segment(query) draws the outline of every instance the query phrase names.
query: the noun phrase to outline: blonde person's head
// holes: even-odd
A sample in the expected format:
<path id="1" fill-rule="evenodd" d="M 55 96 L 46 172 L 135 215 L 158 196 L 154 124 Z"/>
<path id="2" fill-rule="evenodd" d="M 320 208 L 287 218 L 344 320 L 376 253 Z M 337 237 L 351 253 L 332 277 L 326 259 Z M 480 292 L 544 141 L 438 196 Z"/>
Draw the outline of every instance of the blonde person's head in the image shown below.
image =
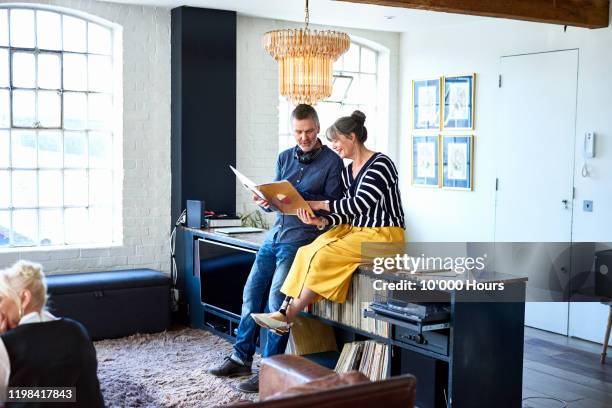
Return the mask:
<path id="1" fill-rule="evenodd" d="M 6 320 L 9 328 L 15 327 L 23 315 L 32 312 L 40 312 L 44 309 L 47 299 L 47 288 L 41 264 L 33 263 L 28 261 L 20 260 L 11 267 L 0 271 L 0 318 Z"/>

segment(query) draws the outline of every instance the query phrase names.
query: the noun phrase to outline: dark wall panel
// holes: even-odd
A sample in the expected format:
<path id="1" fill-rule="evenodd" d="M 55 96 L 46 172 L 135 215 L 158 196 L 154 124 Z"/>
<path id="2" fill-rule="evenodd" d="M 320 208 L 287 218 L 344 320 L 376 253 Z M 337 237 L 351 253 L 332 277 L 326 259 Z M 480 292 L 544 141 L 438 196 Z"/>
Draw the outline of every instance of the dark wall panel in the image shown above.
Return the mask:
<path id="1" fill-rule="evenodd" d="M 235 165 L 236 157 L 236 12 L 186 7 L 172 9 L 171 20 L 172 76 L 172 216 L 174 221 L 184 208 L 186 199 L 205 200 L 207 209 L 225 212 L 235 212 L 235 179 L 228 166 Z"/>

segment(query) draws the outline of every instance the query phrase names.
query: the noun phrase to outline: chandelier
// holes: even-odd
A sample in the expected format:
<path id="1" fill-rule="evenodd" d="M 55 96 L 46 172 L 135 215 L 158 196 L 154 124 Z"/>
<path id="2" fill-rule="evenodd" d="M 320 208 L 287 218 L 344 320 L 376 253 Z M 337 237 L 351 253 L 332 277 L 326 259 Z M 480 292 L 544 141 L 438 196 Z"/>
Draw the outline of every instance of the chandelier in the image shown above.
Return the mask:
<path id="1" fill-rule="evenodd" d="M 285 29 L 266 32 L 263 38 L 263 43 L 266 50 L 279 63 L 279 93 L 296 105 L 302 103 L 313 105 L 332 94 L 333 80 L 333 63 L 350 47 L 350 38 L 346 33 L 328 30 L 312 30 L 308 29 L 309 21 L 309 15 L 308 0 L 306 0 L 305 15 L 305 28 L 299 29 Z"/>

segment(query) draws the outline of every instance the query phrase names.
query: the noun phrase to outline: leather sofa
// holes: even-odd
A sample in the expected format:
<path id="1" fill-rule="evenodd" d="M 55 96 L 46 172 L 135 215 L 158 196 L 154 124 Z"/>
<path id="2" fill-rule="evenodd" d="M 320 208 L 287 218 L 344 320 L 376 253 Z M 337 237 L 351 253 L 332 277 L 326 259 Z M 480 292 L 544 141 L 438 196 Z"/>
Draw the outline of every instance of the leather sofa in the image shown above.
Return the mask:
<path id="1" fill-rule="evenodd" d="M 254 407 L 263 407 L 278 408 L 289 407 L 293 408 L 300 407 L 369 408 L 379 408 L 383 406 L 387 408 L 409 408 L 414 407 L 416 392 L 416 378 L 411 375 L 404 375 L 380 381 L 372 382 L 362 374 L 356 371 L 344 374 L 340 374 L 312 362 L 303 357 L 292 355 L 278 355 L 263 360 L 260 371 L 259 384 L 259 401 L 250 405 Z"/>

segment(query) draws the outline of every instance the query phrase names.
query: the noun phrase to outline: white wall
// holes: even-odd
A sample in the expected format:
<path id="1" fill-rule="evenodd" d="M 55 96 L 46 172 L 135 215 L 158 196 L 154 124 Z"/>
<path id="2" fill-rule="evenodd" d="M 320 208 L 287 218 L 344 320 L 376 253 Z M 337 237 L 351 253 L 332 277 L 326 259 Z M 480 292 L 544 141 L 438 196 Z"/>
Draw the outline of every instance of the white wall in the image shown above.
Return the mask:
<path id="1" fill-rule="evenodd" d="M 124 171 L 122 212 L 123 224 L 123 245 L 115 247 L 49 250 L 45 248 L 33 250 L 12 250 L 8 252 L 0 252 L 0 268 L 8 266 L 18 259 L 26 259 L 41 262 L 48 273 L 79 272 L 147 267 L 169 272 L 170 188 L 170 9 L 125 5 L 85 0 L 81 1 L 59 0 L 55 1 L 37 1 L 32 3 L 54 5 L 88 13 L 123 26 L 123 167 Z"/>
<path id="2" fill-rule="evenodd" d="M 400 50 L 401 90 L 400 111 L 406 113 L 400 117 L 402 191 L 407 218 L 407 237 L 409 241 L 492 241 L 494 232 L 495 141 L 498 131 L 496 120 L 497 116 L 498 78 L 501 56 L 569 49 L 579 49 L 576 136 L 574 176 L 576 191 L 573 212 L 572 240 L 576 242 L 595 241 L 612 242 L 612 113 L 612 28 L 593 30 L 568 27 L 567 32 L 560 26 L 496 19 L 483 19 L 479 23 L 450 27 L 445 29 L 402 32 Z M 410 130 L 411 80 L 420 78 L 468 72 L 477 72 L 476 93 L 474 192 L 468 192 L 415 188 L 410 185 Z M 573 306 L 570 334 L 596 341 L 601 341 L 605 324 L 606 308 L 597 304 Z M 597 157 L 590 161 L 592 177 L 584 179 L 580 176 L 581 165 L 582 136 L 587 129 L 597 132 Z M 533 166 L 535 178 L 538 166 L 544 166 L 556 159 L 542 152 L 542 162 L 525 164 Z M 582 212 L 582 202 L 585 198 L 594 200 L 594 211 L 590 213 Z M 542 70 L 554 70 L 556 67 L 541 67 Z M 547 188 L 544 180 L 541 188 Z"/>
<path id="3" fill-rule="evenodd" d="M 271 181 L 274 176 L 276 159 L 279 148 L 278 75 L 278 65 L 262 46 L 262 36 L 267 31 L 285 28 L 301 28 L 299 23 L 251 17 L 239 15 L 237 21 L 237 168 L 255 182 Z M 324 28 L 347 32 L 351 35 L 378 43 L 389 50 L 389 66 L 390 88 L 388 101 L 389 111 L 389 154 L 397 161 L 398 123 L 399 40 L 399 33 L 393 33 L 331 27 Z M 251 212 L 256 208 L 242 186 L 237 186 L 237 204 L 236 208 L 238 212 Z M 369 128 L 369 133 L 375 135 L 375 131 Z M 310 28 L 321 29 L 319 25 Z"/>

